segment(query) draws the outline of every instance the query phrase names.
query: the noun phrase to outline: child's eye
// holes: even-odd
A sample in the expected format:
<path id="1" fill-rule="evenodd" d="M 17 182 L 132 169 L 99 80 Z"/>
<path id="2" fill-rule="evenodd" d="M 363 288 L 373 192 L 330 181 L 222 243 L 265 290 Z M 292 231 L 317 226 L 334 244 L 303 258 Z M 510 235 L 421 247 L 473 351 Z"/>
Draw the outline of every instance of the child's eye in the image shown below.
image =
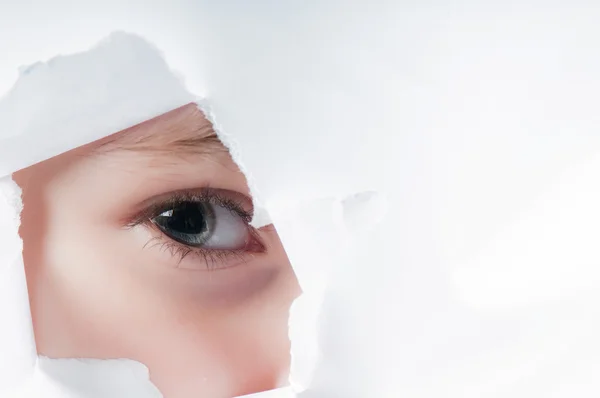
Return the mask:
<path id="1" fill-rule="evenodd" d="M 151 220 L 162 232 L 170 238 L 180 243 L 197 248 L 224 250 L 243 250 L 248 244 L 252 238 L 249 228 L 244 219 L 234 211 L 222 205 L 206 202 L 184 201 L 173 205 Z"/>
<path id="2" fill-rule="evenodd" d="M 150 247 L 158 246 L 177 259 L 177 267 L 198 269 L 207 268 L 212 269 L 229 267 L 249 259 L 253 254 L 266 252 L 266 248 L 259 237 L 259 233 L 249 225 L 252 215 L 252 201 L 240 193 L 226 190 L 203 188 L 192 190 L 185 190 L 159 195 L 142 204 L 143 209 L 132 218 L 126 220 L 124 224 L 131 228 L 140 225 L 149 226 L 158 233 L 149 242 L 153 243 Z M 182 265 L 182 261 L 189 256 L 193 257 Z"/>

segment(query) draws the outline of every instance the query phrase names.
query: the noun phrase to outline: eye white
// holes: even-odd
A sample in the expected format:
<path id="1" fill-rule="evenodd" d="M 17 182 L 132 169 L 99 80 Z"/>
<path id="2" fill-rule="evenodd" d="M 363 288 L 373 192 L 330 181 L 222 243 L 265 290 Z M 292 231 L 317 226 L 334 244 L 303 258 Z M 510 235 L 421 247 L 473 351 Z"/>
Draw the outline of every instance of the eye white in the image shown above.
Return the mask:
<path id="1" fill-rule="evenodd" d="M 214 223 L 213 228 L 208 239 L 204 242 L 202 246 L 209 249 L 241 249 L 246 245 L 249 233 L 248 228 L 244 221 L 239 215 L 227 208 L 217 205 L 213 205 L 212 209 L 214 213 Z"/>

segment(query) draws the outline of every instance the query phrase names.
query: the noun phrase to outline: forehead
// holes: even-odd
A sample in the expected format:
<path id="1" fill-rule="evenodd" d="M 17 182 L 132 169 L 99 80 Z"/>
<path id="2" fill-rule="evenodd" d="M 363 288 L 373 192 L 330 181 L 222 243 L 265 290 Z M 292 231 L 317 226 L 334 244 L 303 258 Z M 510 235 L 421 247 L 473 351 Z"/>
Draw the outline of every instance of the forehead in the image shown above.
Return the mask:
<path id="1" fill-rule="evenodd" d="M 190 154 L 208 154 L 227 150 L 216 135 L 211 123 L 195 103 L 191 103 L 119 132 L 92 144 L 90 149 L 95 153 L 103 154 L 118 151 L 133 151 L 157 154 L 173 155 Z"/>

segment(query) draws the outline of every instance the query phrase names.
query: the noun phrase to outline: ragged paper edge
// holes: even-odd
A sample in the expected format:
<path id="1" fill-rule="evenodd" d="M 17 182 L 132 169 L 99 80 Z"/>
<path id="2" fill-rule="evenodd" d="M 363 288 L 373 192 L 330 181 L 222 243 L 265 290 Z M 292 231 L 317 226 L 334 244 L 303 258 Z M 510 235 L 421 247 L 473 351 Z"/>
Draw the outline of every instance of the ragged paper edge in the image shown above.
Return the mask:
<path id="1" fill-rule="evenodd" d="M 61 359 L 53 359 L 37 355 L 22 252 L 23 243 L 19 234 L 20 216 L 23 206 L 20 188 L 10 175 L 0 178 L 0 239 L 8 250 L 0 251 L 0 315 L 2 322 L 0 335 L 0 396 L 11 398 L 68 398 L 121 396 L 125 393 L 128 397 L 161 398 L 162 395 L 150 380 L 148 368 L 142 363 L 128 359 L 112 359 L 108 360 L 69 358 Z"/>
<path id="2" fill-rule="evenodd" d="M 162 394 L 149 380 L 149 371 L 147 367 L 139 362 L 127 359 L 116 359 L 106 360 L 73 358 L 55 359 L 39 356 L 34 370 L 29 380 L 6 396 L 12 398 L 31 398 L 35 397 L 52 398 L 78 398 L 82 397 L 99 398 L 118 396 L 153 398 L 162 398 Z"/>
<path id="3" fill-rule="evenodd" d="M 114 32 L 88 50 L 68 55 L 59 55 L 45 62 L 38 62 L 28 67 L 22 67 L 19 78 L 10 90 L 0 98 L 0 177 L 125 129 L 192 102 L 198 99 L 187 91 L 180 74 L 169 67 L 162 54 L 153 44 L 138 35 L 122 32 Z M 41 146 L 40 141 L 45 137 L 53 137 Z"/>
<path id="4" fill-rule="evenodd" d="M 22 256 L 22 241 L 18 233 L 20 213 L 22 209 L 21 190 L 11 178 L 13 172 L 148 120 L 191 102 L 195 102 L 213 124 L 216 132 L 246 177 L 253 197 L 259 196 L 251 174 L 243 167 L 235 141 L 221 130 L 207 102 L 191 95 L 184 87 L 180 78 L 181 74 L 171 70 L 158 49 L 141 37 L 117 31 L 86 51 L 64 56 L 58 56 L 46 62 L 38 62 L 31 66 L 20 68 L 20 78 L 10 91 L 0 99 L 0 122 L 4 123 L 4 134 L 0 138 L 0 151 L 3 161 L 0 165 L 0 183 L 4 183 L 7 188 L 0 191 L 0 201 L 4 200 L 7 204 L 0 214 L 0 221 L 6 221 L 7 225 L 1 224 L 0 237 L 5 235 L 15 242 L 14 250 L 3 255 L 14 254 L 14 261 L 2 261 L 16 276 L 2 279 L 13 287 L 11 299 L 3 301 L 10 304 L 12 319 L 3 319 L 4 324 L 11 325 L 5 330 L 14 331 L 23 343 L 23 348 L 13 342 L 13 338 L 2 339 L 12 350 L 2 350 L 3 354 L 0 358 L 0 368 L 13 369 L 2 373 L 10 382 L 0 378 L 0 390 L 10 396 L 30 396 L 39 391 L 57 396 L 66 396 L 66 389 L 72 389 L 69 382 L 77 382 L 76 378 L 64 377 L 66 372 L 82 375 L 87 374 L 94 376 L 89 379 L 94 381 L 100 374 L 109 375 L 109 370 L 120 369 L 135 376 L 131 379 L 134 390 L 158 391 L 150 381 L 146 366 L 139 362 L 128 359 L 117 360 L 65 358 L 59 359 L 37 357 Z M 67 69 L 82 66 L 73 64 L 74 59 L 89 61 L 103 51 L 111 51 L 111 42 L 123 40 L 130 45 L 135 42 L 142 43 L 142 47 L 162 63 L 159 68 L 164 77 L 170 77 L 168 95 L 155 96 L 143 94 L 141 104 L 138 97 L 122 96 L 123 102 L 111 102 L 113 111 L 108 114 L 97 112 L 99 100 L 87 106 L 86 134 L 78 134 L 77 125 L 70 125 L 69 120 L 60 119 L 61 112 L 72 115 L 72 109 L 50 112 L 43 106 L 62 105 L 50 93 L 35 105 L 23 107 L 24 100 L 40 92 L 39 73 L 42 80 L 50 75 L 50 83 L 57 83 L 52 80 L 52 66 L 67 63 Z M 273 223 L 265 208 L 257 204 L 252 225 L 257 228 Z M 286 388 L 257 393 L 249 396 L 291 397 L 295 394 L 290 388 Z M 43 129 L 45 138 L 52 134 L 54 140 L 46 146 L 32 144 L 34 136 Z M 49 377 L 49 372 L 63 375 L 58 379 Z M 86 91 L 94 91 L 100 89 L 92 84 Z M 50 118 L 50 129 L 46 120 L 39 112 Z M 68 137 L 66 141 L 57 140 L 57 137 Z M 81 394 L 85 394 L 86 386 L 82 386 Z M 111 92 L 104 93 L 110 99 Z M 35 121 L 33 125 L 27 124 L 31 120 Z M 44 119 L 40 126 L 34 125 Z M 109 81 L 113 76 L 105 76 Z M 143 396 L 161 396 L 157 394 Z"/>
<path id="5" fill-rule="evenodd" d="M 242 153 L 238 141 L 231 135 L 225 132 L 218 120 L 209 102 L 205 97 L 196 101 L 198 107 L 213 126 L 213 129 L 222 143 L 229 151 L 232 159 L 246 179 L 250 193 L 253 199 L 254 213 L 250 225 L 257 229 L 269 225 L 273 223 L 262 197 L 253 174 L 246 168 L 242 158 Z"/>
<path id="6" fill-rule="evenodd" d="M 306 288 L 309 283 L 299 279 L 302 292 L 299 297 L 295 299 L 290 307 L 288 322 L 288 334 L 291 344 L 290 356 L 291 360 L 290 372 L 286 377 L 289 388 L 272 392 L 270 394 L 283 394 L 284 397 L 291 396 L 304 391 L 308 388 L 319 359 L 318 342 L 318 335 L 317 331 L 319 311 L 324 285 L 311 283 L 313 287 L 318 286 L 317 290 L 309 289 L 312 294 L 306 295 Z M 244 175 L 246 179 L 250 193 L 253 199 L 254 212 L 250 225 L 257 229 L 272 224 L 281 227 L 282 223 L 275 223 L 262 199 L 255 179 L 252 173 L 245 167 L 238 141 L 232 135 L 226 134 L 206 98 L 196 102 L 198 107 L 211 123 L 216 134 L 229 151 L 233 161 Z M 286 251 L 293 268 L 297 275 L 297 267 L 291 255 Z M 284 239 L 280 236 L 282 243 L 285 249 Z"/>
<path id="7" fill-rule="evenodd" d="M 292 344 L 292 365 L 290 375 L 290 384 L 296 393 L 313 390 L 315 378 L 328 366 L 321 344 L 325 317 L 324 307 L 336 278 L 344 275 L 348 270 L 344 268 L 354 248 L 383 220 L 389 209 L 388 199 L 384 193 L 368 189 L 353 194 L 307 200 L 290 207 L 280 203 L 270 208 L 273 219 L 302 289 L 304 293 L 294 301 L 290 310 L 289 331 Z M 323 393 L 317 388 L 316 393 Z"/>
<path id="8" fill-rule="evenodd" d="M 20 68 L 20 77 L 10 91 L 0 99 L 0 160 L 0 235 L 3 249 L 0 253 L 0 295 L 4 296 L 0 303 L 1 328 L 0 333 L 0 390 L 3 396 L 11 391 L 24 391 L 50 379 L 39 375 L 47 372 L 67 368 L 97 375 L 100 368 L 89 364 L 102 362 L 102 367 L 114 360 L 82 360 L 72 361 L 45 359 L 40 363 L 37 356 L 22 255 L 22 241 L 18 232 L 22 207 L 21 190 L 11 177 L 13 172 L 127 128 L 196 100 L 185 88 L 180 76 L 170 69 L 159 50 L 152 44 L 136 35 L 116 31 L 86 51 L 64 56 L 60 55 L 47 61 Z M 131 381 L 144 391 L 155 389 L 148 377 L 137 371 L 141 363 L 129 360 L 128 372 L 137 376 Z M 40 139 L 46 139 L 46 145 L 40 145 Z M 124 362 L 113 362 L 117 367 Z"/>
<path id="9" fill-rule="evenodd" d="M 61 398 L 98 397 L 99 385 L 103 391 L 102 397 L 115 396 L 123 393 L 125 388 L 131 397 L 161 398 L 162 396 L 156 387 L 150 382 L 148 368 L 141 363 L 131 360 L 57 359 L 52 359 L 37 355 L 22 252 L 23 243 L 19 234 L 20 216 L 23 206 L 21 196 L 22 190 L 10 175 L 0 178 L 0 234 L 1 240 L 9 250 L 0 251 L 0 314 L 2 321 L 0 334 L 0 396 L 12 398 Z M 131 378 L 123 381 L 123 376 Z"/>
<path id="10" fill-rule="evenodd" d="M 22 255 L 22 241 L 18 232 L 20 225 L 20 214 L 22 209 L 21 190 L 9 175 L 0 179 L 0 239 L 4 248 L 0 253 L 0 325 L 0 397 L 3 391 L 10 391 L 31 376 L 37 359 L 25 273 Z"/>
<path id="11" fill-rule="evenodd" d="M 255 210 L 251 225 L 258 228 L 271 224 L 275 225 L 282 243 L 285 249 L 302 291 L 301 295 L 294 300 L 289 311 L 288 333 L 291 344 L 291 366 L 288 381 L 294 393 L 299 394 L 310 389 L 321 362 L 322 356 L 319 340 L 323 305 L 331 276 L 331 266 L 341 261 L 350 244 L 363 234 L 368 233 L 373 226 L 381 221 L 388 210 L 387 196 L 373 189 L 342 194 L 338 197 L 318 198 L 300 201 L 295 198 L 284 199 L 280 197 L 276 203 L 267 201 L 262 197 L 256 179 L 243 160 L 244 154 L 234 135 L 226 133 L 207 100 L 203 99 L 197 102 L 199 108 L 210 122 L 219 138 L 229 150 L 233 160 L 245 176 L 253 199 Z M 318 228 L 321 232 L 330 228 L 330 234 L 319 242 L 310 239 Z M 298 229 L 306 229 L 303 234 L 296 234 Z M 315 248 L 325 242 L 327 247 Z M 308 258 L 304 257 L 306 253 L 313 253 Z"/>
<path id="12" fill-rule="evenodd" d="M 349 231 L 355 231 L 356 227 L 358 208 L 363 208 L 366 203 L 373 204 L 373 197 L 379 198 L 376 193 L 371 191 L 335 198 L 316 198 L 306 201 L 291 200 L 287 201 L 280 199 L 276 203 L 264 201 L 254 175 L 245 165 L 240 145 L 234 136 L 225 132 L 207 100 L 196 101 L 199 108 L 211 123 L 216 134 L 229 151 L 233 160 L 245 177 L 253 199 L 255 212 L 250 224 L 256 229 L 271 224 L 276 226 L 280 238 L 302 291 L 290 306 L 288 322 L 288 334 L 291 344 L 291 364 L 288 379 L 290 394 L 299 394 L 309 389 L 322 357 L 319 342 L 321 309 L 327 288 L 331 267 L 344 252 L 349 242 Z M 313 230 L 318 228 L 322 231 L 329 229 L 329 236 L 318 243 L 309 239 L 314 236 Z M 360 207 L 355 205 L 360 198 L 363 202 Z M 315 250 L 317 243 L 327 244 Z M 307 229 L 301 234 L 297 234 L 299 229 Z M 296 252 L 290 248 L 300 248 Z M 307 217 L 297 214 L 310 214 Z"/>

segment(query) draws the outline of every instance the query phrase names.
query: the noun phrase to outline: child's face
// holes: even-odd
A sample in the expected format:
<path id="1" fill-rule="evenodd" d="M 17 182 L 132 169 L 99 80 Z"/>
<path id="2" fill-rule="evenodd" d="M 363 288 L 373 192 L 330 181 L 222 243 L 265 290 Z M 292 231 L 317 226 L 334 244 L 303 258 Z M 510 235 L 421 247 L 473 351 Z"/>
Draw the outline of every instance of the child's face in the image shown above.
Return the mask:
<path id="1" fill-rule="evenodd" d="M 274 388 L 286 380 L 289 364 L 288 313 L 291 302 L 300 293 L 296 279 L 274 228 L 270 226 L 255 230 L 248 225 L 252 204 L 245 178 L 212 131 L 211 126 L 196 106 L 192 104 L 102 140 L 71 151 L 15 173 L 13 178 L 22 187 L 24 207 L 20 232 L 24 241 L 24 257 L 38 354 L 51 357 L 129 358 L 149 366 L 151 379 L 167 398 L 192 397 L 229 397 Z"/>

